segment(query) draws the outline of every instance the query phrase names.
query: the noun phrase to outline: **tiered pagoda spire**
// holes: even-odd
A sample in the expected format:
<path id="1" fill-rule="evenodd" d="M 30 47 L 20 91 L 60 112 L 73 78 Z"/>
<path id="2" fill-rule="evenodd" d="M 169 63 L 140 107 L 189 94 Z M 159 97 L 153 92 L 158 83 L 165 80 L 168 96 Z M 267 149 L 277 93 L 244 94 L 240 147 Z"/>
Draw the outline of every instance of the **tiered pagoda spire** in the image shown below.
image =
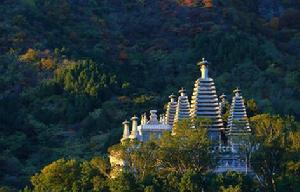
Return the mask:
<path id="1" fill-rule="evenodd" d="M 208 134 L 211 139 L 215 140 L 219 139 L 220 131 L 223 131 L 223 124 L 220 112 L 220 109 L 218 101 L 218 97 L 216 91 L 215 85 L 213 79 L 208 77 L 208 62 L 203 58 L 201 62 L 197 63 L 199 64 L 201 73 L 201 77 L 195 81 L 193 93 L 191 103 L 190 118 L 208 118 L 212 120 L 212 125 L 208 129 Z"/>
<path id="2" fill-rule="evenodd" d="M 246 109 L 244 104 L 244 100 L 241 94 L 241 92 L 239 88 L 238 88 L 233 91 L 234 93 L 234 97 L 232 98 L 232 102 L 230 111 L 230 115 L 228 119 L 228 132 L 229 136 L 238 135 L 244 133 L 250 132 L 249 122 L 247 116 Z"/>
<path id="3" fill-rule="evenodd" d="M 174 119 L 174 123 L 175 123 L 183 119 L 189 118 L 190 104 L 184 88 L 181 88 L 179 91 L 180 97 L 179 95 L 177 104 L 176 108 L 176 111 Z"/>
<path id="4" fill-rule="evenodd" d="M 176 98 L 177 97 L 173 94 L 169 96 L 170 100 L 167 105 L 166 115 L 166 119 L 165 119 L 167 124 L 171 126 L 173 126 L 175 114 L 176 112 L 177 103 Z"/>

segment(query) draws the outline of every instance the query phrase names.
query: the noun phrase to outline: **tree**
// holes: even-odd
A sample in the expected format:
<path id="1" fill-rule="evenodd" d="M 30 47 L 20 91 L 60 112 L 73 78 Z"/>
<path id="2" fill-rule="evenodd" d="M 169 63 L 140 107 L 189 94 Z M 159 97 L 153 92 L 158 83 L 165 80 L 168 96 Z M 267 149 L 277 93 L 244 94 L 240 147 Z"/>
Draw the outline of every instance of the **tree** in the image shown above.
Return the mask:
<path id="1" fill-rule="evenodd" d="M 101 67 L 97 64 L 89 60 L 81 60 L 77 62 L 71 62 L 65 66 L 56 70 L 55 77 L 56 81 L 60 83 L 66 91 L 77 94 L 82 94 L 92 96 L 98 96 L 103 98 L 107 98 L 109 92 L 107 88 L 112 88 L 111 86 L 116 83 L 115 77 L 114 75 L 106 74 Z"/>
<path id="2" fill-rule="evenodd" d="M 241 173 L 233 172 L 226 172 L 222 174 L 220 174 L 215 176 L 216 181 L 215 186 L 217 189 L 214 190 L 225 191 L 237 191 L 252 192 L 257 191 L 258 187 L 256 181 L 255 183 L 253 177 Z"/>
<path id="3" fill-rule="evenodd" d="M 202 190 L 204 186 L 203 185 L 203 179 L 200 173 L 195 173 L 194 171 L 190 170 L 189 170 L 185 173 L 184 173 L 179 184 L 179 191 L 182 192 L 197 192 Z"/>
<path id="4" fill-rule="evenodd" d="M 226 188 L 222 186 L 220 189 L 220 192 L 242 192 L 239 186 L 230 186 Z"/>
<path id="5" fill-rule="evenodd" d="M 256 144 L 256 149 L 253 155 L 252 161 L 251 163 L 254 170 L 260 177 L 262 186 L 265 190 L 272 191 L 277 191 L 278 186 L 280 183 L 286 169 L 286 164 L 289 158 L 289 142 L 288 135 L 289 137 L 289 132 L 296 128 L 292 118 L 282 118 L 278 116 L 273 116 L 266 114 L 261 114 L 251 118 L 251 126 L 255 134 Z"/>
<path id="6" fill-rule="evenodd" d="M 195 119 L 193 120 L 185 120 L 178 122 L 174 129 L 174 135 L 167 133 L 163 135 L 159 142 L 160 147 L 158 153 L 159 162 L 160 162 L 159 166 L 162 172 L 175 172 L 180 174 L 184 174 L 187 170 L 191 169 L 197 172 L 205 172 L 213 166 L 213 163 L 209 148 L 211 144 L 209 139 L 208 139 L 206 127 L 210 124 L 209 120 L 203 119 Z"/>
<path id="7" fill-rule="evenodd" d="M 135 170 L 135 174 L 137 174 L 140 179 L 143 179 L 147 175 L 155 174 L 156 171 L 158 171 L 157 168 L 157 158 L 158 160 L 157 154 L 158 156 L 157 152 L 159 147 L 155 141 L 151 140 L 143 144 L 142 145 L 138 150 L 133 151 L 132 157 L 131 160 Z"/>
<path id="8" fill-rule="evenodd" d="M 31 179 L 31 182 L 34 188 L 34 191 L 59 191 L 107 191 L 107 185 L 106 180 L 108 177 L 108 170 L 107 163 L 103 159 L 99 157 L 95 157 L 90 161 L 85 161 L 81 162 L 73 159 L 71 160 L 60 159 L 46 166 L 42 169 L 40 173 L 36 173 Z"/>
<path id="9" fill-rule="evenodd" d="M 122 172 L 118 177 L 110 179 L 109 184 L 109 188 L 111 192 L 128 192 L 137 191 L 138 189 L 138 185 L 135 178 L 134 177 L 131 173 L 126 172 Z"/>
<path id="10" fill-rule="evenodd" d="M 203 0 L 202 2 L 204 7 L 208 8 L 212 8 L 213 6 L 213 0 Z"/>
<path id="11" fill-rule="evenodd" d="M 54 191 L 73 191 L 73 189 L 78 189 L 80 186 L 80 166 L 79 162 L 75 160 L 70 160 L 60 159 L 43 168 L 41 172 L 34 175 L 31 179 L 32 184 L 34 187 L 34 191 L 47 191 L 50 189 Z"/>

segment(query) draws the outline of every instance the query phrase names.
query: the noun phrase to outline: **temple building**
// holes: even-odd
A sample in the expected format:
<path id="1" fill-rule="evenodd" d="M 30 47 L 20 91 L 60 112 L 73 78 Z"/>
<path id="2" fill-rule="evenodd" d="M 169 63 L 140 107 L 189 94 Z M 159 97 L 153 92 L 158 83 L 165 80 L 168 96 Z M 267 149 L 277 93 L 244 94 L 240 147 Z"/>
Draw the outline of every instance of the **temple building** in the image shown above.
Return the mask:
<path id="1" fill-rule="evenodd" d="M 208 129 L 208 133 L 211 140 L 217 141 L 221 139 L 221 134 L 224 130 L 223 123 L 220 112 L 218 98 L 215 85 L 213 79 L 208 77 L 208 62 L 203 58 L 201 62 L 197 63 L 199 67 L 200 65 L 201 77 L 196 80 L 194 86 L 191 103 L 190 116 L 192 118 L 208 118 L 212 120 L 212 125 Z"/>
<path id="2" fill-rule="evenodd" d="M 172 128 L 169 124 L 165 123 L 165 122 L 164 118 L 159 121 L 156 112 L 158 111 L 154 110 L 150 110 L 150 117 L 148 121 L 147 116 L 148 115 L 144 114 L 143 114 L 141 118 L 141 123 L 142 124 L 138 125 L 138 119 L 135 115 L 131 118 L 132 124 L 132 128 L 130 133 L 129 126 L 130 123 L 126 120 L 123 122 L 123 136 L 121 140 L 122 143 L 125 139 L 136 140 L 143 142 L 143 141 L 147 141 L 151 138 L 149 137 L 152 136 L 155 138 L 159 139 L 163 133 L 163 132 L 167 131 L 171 131 L 171 127 Z"/>
<path id="3" fill-rule="evenodd" d="M 174 119 L 176 111 L 177 105 L 176 96 L 173 94 L 172 94 L 169 96 L 170 100 L 167 105 L 167 108 L 165 118 L 166 123 L 172 127 L 173 127 Z"/>
<path id="4" fill-rule="evenodd" d="M 188 96 L 186 96 L 186 93 L 184 88 L 181 88 L 179 91 L 180 97 L 179 95 L 177 104 L 176 108 L 176 111 L 174 119 L 174 123 L 178 122 L 179 121 L 184 119 L 188 119 L 189 118 L 190 106 L 188 98 Z"/>
<path id="5" fill-rule="evenodd" d="M 197 64 L 200 66 L 201 75 L 202 76 L 195 81 L 191 99 L 191 103 L 189 103 L 188 96 L 183 88 L 179 91 L 179 95 L 176 102 L 176 95 L 170 94 L 165 115 L 161 114 L 158 121 L 157 110 L 150 110 L 149 121 L 146 112 L 141 117 L 140 125 L 138 125 L 138 117 L 134 116 L 131 119 L 132 125 L 130 131 L 130 122 L 126 120 L 123 123 L 123 135 L 121 139 L 121 143 L 134 140 L 142 142 L 148 141 L 151 137 L 154 138 L 159 139 L 164 132 L 173 132 L 175 123 L 184 119 L 207 118 L 211 120 L 211 124 L 207 126 L 208 133 L 208 137 L 214 142 L 210 151 L 214 154 L 218 164 L 214 172 L 218 173 L 227 171 L 248 172 L 249 168 L 248 167 L 247 156 L 239 149 L 243 145 L 248 145 L 247 138 L 250 135 L 251 131 L 248 120 L 245 106 L 243 98 L 239 89 L 234 90 L 234 94 L 231 105 L 226 99 L 225 93 L 218 97 L 213 79 L 208 76 L 208 62 L 204 59 Z M 111 165 L 125 166 L 125 162 L 119 159 L 117 153 L 113 154 L 113 151 L 110 155 Z M 226 120 L 229 108 L 230 108 L 230 113 L 227 121 L 227 125 L 223 126 Z M 195 126 L 191 126 L 193 129 Z"/>

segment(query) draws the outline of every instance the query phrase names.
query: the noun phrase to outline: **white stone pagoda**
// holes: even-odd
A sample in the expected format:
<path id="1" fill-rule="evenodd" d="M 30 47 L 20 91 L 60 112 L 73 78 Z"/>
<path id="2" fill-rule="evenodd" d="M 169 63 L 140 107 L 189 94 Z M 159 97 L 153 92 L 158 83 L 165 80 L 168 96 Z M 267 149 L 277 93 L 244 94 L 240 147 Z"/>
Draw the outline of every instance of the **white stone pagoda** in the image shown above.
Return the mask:
<path id="1" fill-rule="evenodd" d="M 174 124 L 179 121 L 184 119 L 188 119 L 189 118 L 190 110 L 190 104 L 184 88 L 181 88 L 179 91 L 180 97 L 179 95 L 177 104 L 176 108 L 176 111 L 174 119 Z"/>
<path id="2" fill-rule="evenodd" d="M 239 88 L 238 88 L 233 91 L 234 92 L 234 96 L 232 99 L 230 114 L 228 119 L 228 123 L 227 127 L 228 127 L 227 131 L 227 135 L 229 140 L 229 143 L 235 151 L 238 150 L 238 146 L 244 142 L 243 139 L 247 139 L 243 137 L 247 137 L 251 132 L 245 106 L 243 96 L 242 98 L 241 92 Z"/>
<path id="3" fill-rule="evenodd" d="M 176 96 L 173 94 L 172 94 L 169 96 L 170 100 L 167 105 L 167 108 L 165 118 L 166 123 L 172 127 L 173 127 L 174 119 L 176 111 L 177 105 Z"/>
<path id="4" fill-rule="evenodd" d="M 129 123 L 127 120 L 123 122 L 123 137 L 121 138 L 121 142 L 123 142 L 127 139 L 133 140 L 137 140 L 141 142 L 149 140 L 152 135 L 155 139 L 159 139 L 165 131 L 169 131 L 170 132 L 172 128 L 169 124 L 165 123 L 164 118 L 159 121 L 156 112 L 158 111 L 154 110 L 150 110 L 150 117 L 148 121 L 147 116 L 148 115 L 144 114 L 143 114 L 141 118 L 141 123 L 142 124 L 138 125 L 138 119 L 135 115 L 131 118 L 132 122 L 132 127 L 130 135 L 129 134 L 130 130 L 129 129 Z"/>
<path id="5" fill-rule="evenodd" d="M 208 129 L 208 133 L 210 138 L 215 141 L 219 140 L 221 132 L 224 131 L 223 123 L 221 117 L 217 93 L 216 92 L 216 88 L 213 79 L 208 76 L 208 62 L 203 58 L 201 62 L 197 63 L 199 67 L 200 65 L 201 77 L 195 81 L 194 88 L 191 100 L 191 104 L 190 115 L 191 118 L 208 118 L 212 120 L 212 125 Z"/>

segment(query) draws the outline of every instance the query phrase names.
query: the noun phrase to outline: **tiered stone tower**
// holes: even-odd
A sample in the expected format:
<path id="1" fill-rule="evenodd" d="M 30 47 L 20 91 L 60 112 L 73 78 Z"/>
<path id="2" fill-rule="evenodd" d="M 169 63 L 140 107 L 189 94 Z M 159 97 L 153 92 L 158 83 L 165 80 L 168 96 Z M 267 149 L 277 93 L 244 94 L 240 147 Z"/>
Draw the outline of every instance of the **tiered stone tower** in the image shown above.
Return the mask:
<path id="1" fill-rule="evenodd" d="M 173 94 L 169 96 L 170 100 L 167 105 L 166 116 L 165 115 L 166 120 L 165 118 L 166 123 L 172 127 L 174 122 L 174 119 L 176 111 L 177 103 L 175 99 L 176 99 L 176 96 Z"/>
<path id="2" fill-rule="evenodd" d="M 222 119 L 220 114 L 220 110 L 218 101 L 218 97 L 216 93 L 216 90 L 213 79 L 208 77 L 208 62 L 203 58 L 201 62 L 197 63 L 200 67 L 201 73 L 201 77 L 195 81 L 193 93 L 191 100 L 191 104 L 190 117 L 193 118 L 208 118 L 212 120 L 212 126 L 208 127 L 208 131 L 209 137 L 213 140 L 219 140 L 220 132 L 224 130 Z"/>
<path id="3" fill-rule="evenodd" d="M 227 132 L 230 143 L 232 145 L 233 149 L 237 150 L 237 144 L 242 142 L 243 136 L 247 136 L 251 131 L 250 127 L 249 126 L 249 122 L 247 116 L 243 98 L 241 94 L 241 92 L 238 88 L 232 92 L 236 95 L 232 98 L 232 102 L 230 111 L 230 115 L 228 119 L 228 127 Z"/>
<path id="4" fill-rule="evenodd" d="M 179 91 L 180 96 L 178 97 L 177 108 L 176 106 L 176 111 L 174 119 L 174 123 L 175 123 L 183 119 L 185 119 L 189 118 L 190 105 L 189 103 L 188 96 L 186 96 L 184 87 Z"/>

